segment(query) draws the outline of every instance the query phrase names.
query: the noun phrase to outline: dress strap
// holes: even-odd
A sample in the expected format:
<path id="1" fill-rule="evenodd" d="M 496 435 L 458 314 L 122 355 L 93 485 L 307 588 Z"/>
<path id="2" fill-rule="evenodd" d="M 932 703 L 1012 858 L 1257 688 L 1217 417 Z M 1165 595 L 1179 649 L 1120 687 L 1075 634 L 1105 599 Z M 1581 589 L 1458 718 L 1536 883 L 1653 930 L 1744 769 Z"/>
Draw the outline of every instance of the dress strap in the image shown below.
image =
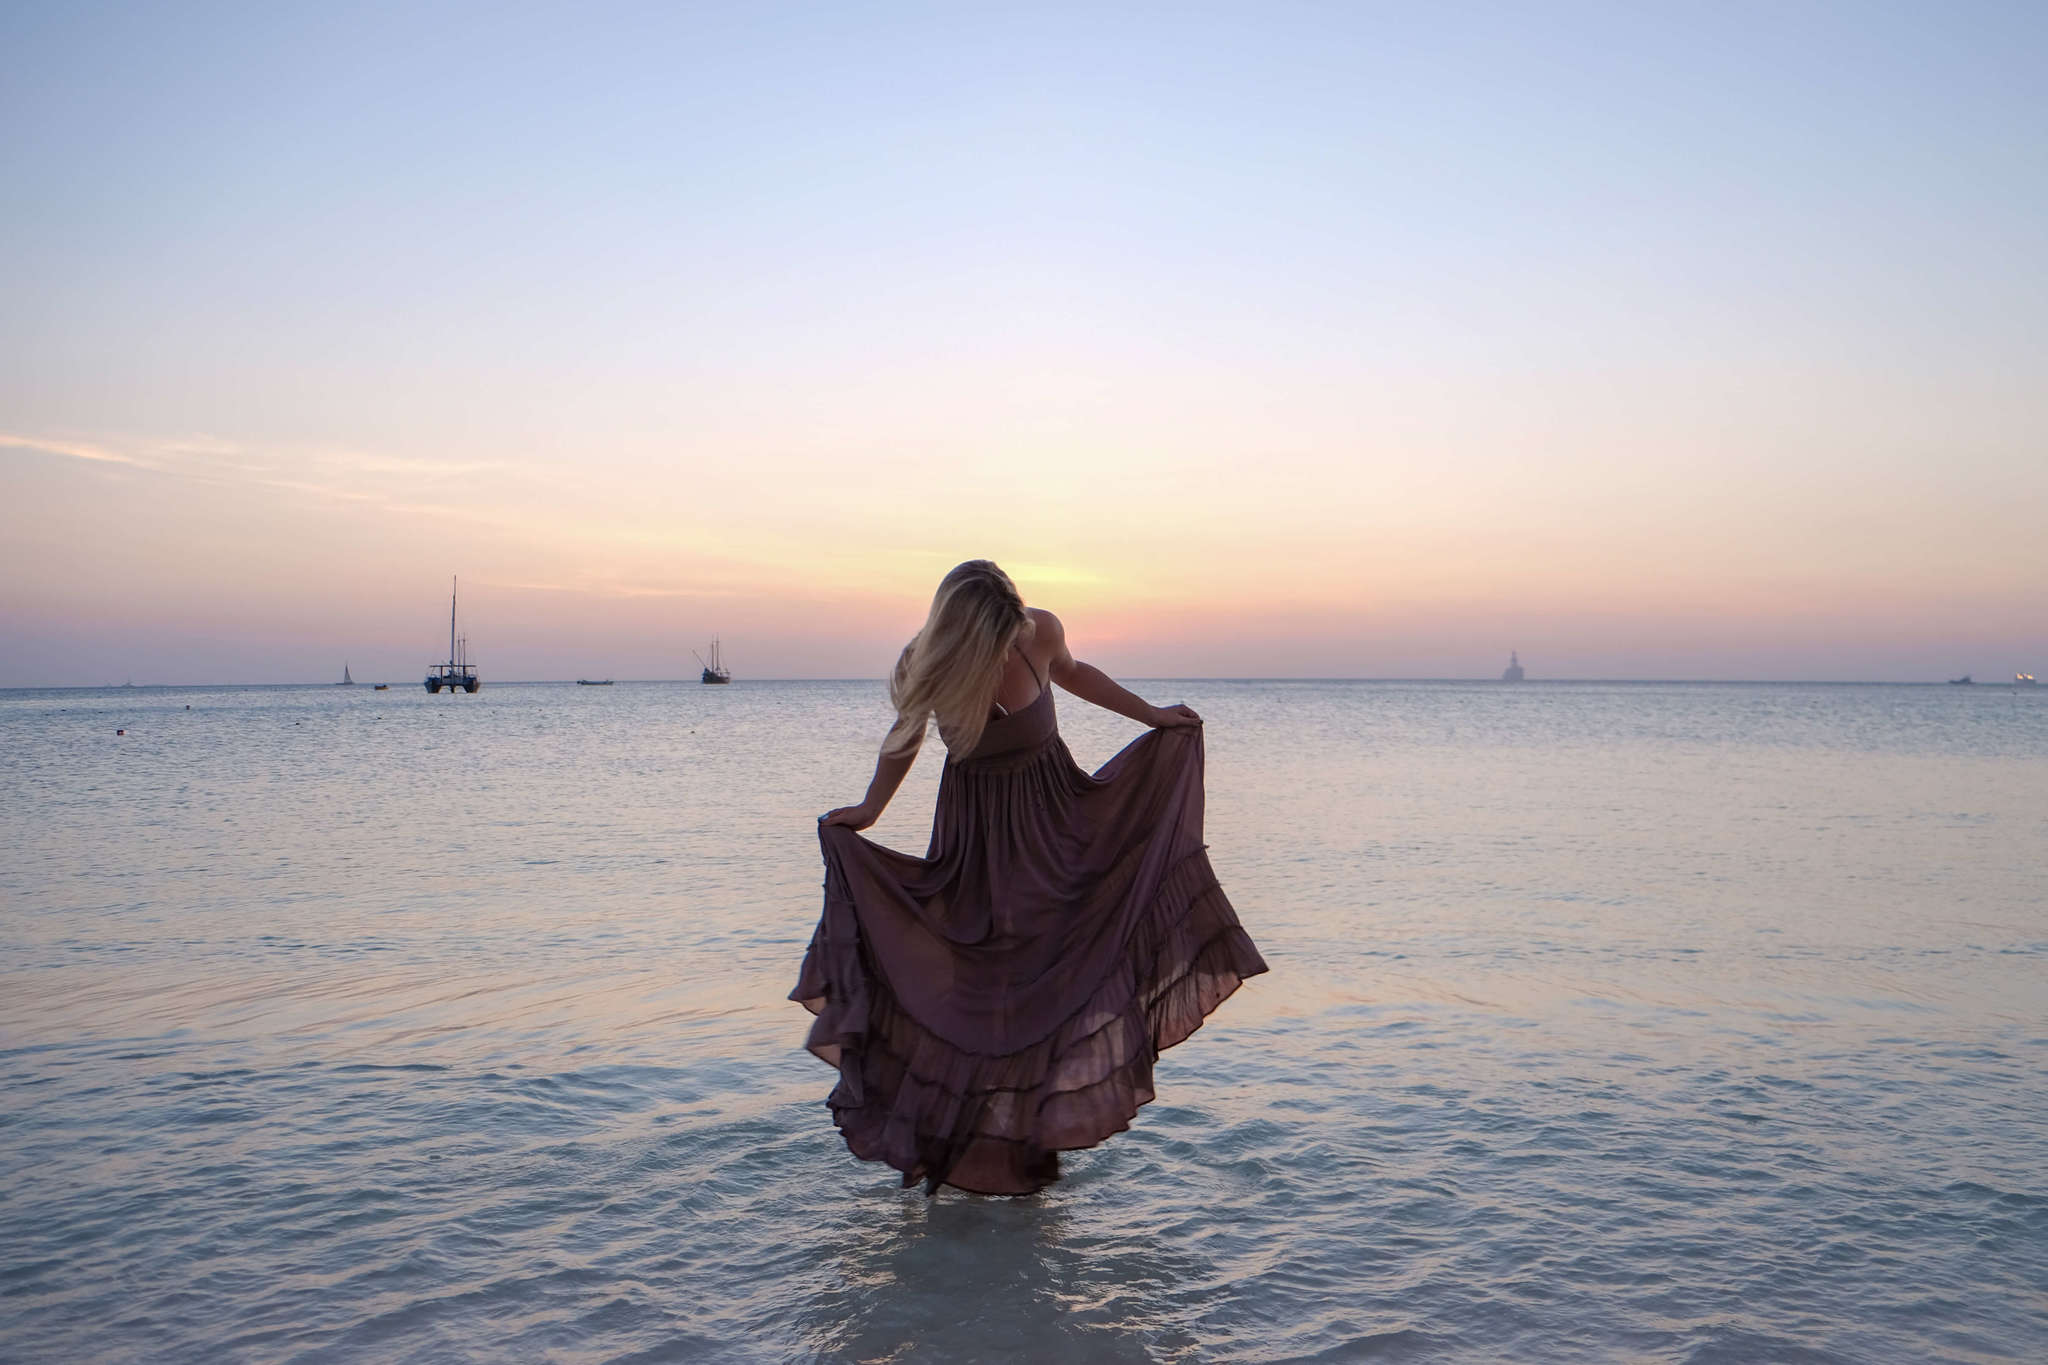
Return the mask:
<path id="1" fill-rule="evenodd" d="M 1011 648 L 1023 658 L 1039 689 L 1039 696 L 1043 696 L 1046 690 L 1046 685 L 1039 675 L 1028 654 L 1018 648 L 1013 644 Z M 991 720 L 1002 719 L 1012 713 L 1000 703 L 992 703 Z M 1034 704 L 1038 698 L 1034 697 Z"/>

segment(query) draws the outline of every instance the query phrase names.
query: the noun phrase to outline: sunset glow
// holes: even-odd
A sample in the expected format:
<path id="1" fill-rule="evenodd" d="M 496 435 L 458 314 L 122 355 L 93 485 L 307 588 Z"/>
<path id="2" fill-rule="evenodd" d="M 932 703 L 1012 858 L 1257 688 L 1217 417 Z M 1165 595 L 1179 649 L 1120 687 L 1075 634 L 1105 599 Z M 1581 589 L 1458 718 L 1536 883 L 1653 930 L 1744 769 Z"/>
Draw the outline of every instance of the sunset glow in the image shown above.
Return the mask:
<path id="1" fill-rule="evenodd" d="M 951 563 L 994 557 L 1106 668 L 1140 676 L 1492 676 L 1515 647 L 1535 677 L 1998 678 L 2048 665 L 2048 263 L 2042 10 L 1987 6 L 1670 12 L 1596 7 L 1423 16 L 1399 10 L 954 12 L 899 8 L 674 15 L 667 6 L 396 18 L 9 15 L 0 231 L 0 685 L 327 680 L 411 681 L 442 645 L 448 578 L 462 575 L 468 635 L 494 678 L 679 677 L 714 634 L 741 678 L 880 675 Z"/>

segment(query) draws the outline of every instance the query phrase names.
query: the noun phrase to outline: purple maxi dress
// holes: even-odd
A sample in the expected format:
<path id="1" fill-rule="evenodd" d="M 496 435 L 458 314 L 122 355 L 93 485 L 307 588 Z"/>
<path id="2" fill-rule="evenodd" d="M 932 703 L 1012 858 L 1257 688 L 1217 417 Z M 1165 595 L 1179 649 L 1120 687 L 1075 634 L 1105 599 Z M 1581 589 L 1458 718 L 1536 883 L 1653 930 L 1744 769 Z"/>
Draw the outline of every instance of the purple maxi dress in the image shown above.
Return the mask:
<path id="1" fill-rule="evenodd" d="M 815 1014 L 806 1047 L 841 1073 L 828 1104 L 853 1154 L 887 1163 L 932 1193 L 942 1184 L 992 1194 L 1026 1194 L 1059 1178 L 1058 1151 L 1089 1147 L 1122 1130 L 1154 1093 L 1151 1071 L 1159 1052 L 1185 1039 L 1246 978 L 1268 970 L 1214 876 L 1203 843 L 1203 747 L 1200 727 L 1154 730 L 1133 741 L 1092 776 L 1077 767 L 1058 733 L 1049 682 L 1029 706 L 992 719 L 973 753 L 944 767 L 928 857 L 920 859 L 876 845 L 845 826 L 820 826 L 825 871 L 823 912 L 791 996 Z"/>

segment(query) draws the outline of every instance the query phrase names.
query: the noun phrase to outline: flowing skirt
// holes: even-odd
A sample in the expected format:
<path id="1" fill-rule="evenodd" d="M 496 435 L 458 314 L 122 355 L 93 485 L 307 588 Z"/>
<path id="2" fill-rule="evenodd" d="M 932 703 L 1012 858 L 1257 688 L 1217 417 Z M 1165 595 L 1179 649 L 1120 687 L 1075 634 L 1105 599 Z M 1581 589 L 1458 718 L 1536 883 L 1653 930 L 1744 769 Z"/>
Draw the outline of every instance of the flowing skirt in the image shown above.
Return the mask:
<path id="1" fill-rule="evenodd" d="M 1092 776 L 1078 769 L 1056 731 L 1020 748 L 949 764 L 942 779 L 930 853 L 922 860 L 878 846 L 844 826 L 820 826 L 825 872 L 823 913 L 791 996 L 815 1014 L 807 1048 L 840 1072 L 828 1103 L 851 1151 L 901 1170 L 905 1183 L 997 1194 L 1026 1194 L 1058 1178 L 1058 1151 L 1089 1147 L 1124 1129 L 1153 1094 L 1153 1064 L 1159 1053 L 1188 1037 L 1245 978 L 1267 970 L 1218 883 L 1202 844 L 1203 754 L 1200 727 L 1148 731 Z"/>

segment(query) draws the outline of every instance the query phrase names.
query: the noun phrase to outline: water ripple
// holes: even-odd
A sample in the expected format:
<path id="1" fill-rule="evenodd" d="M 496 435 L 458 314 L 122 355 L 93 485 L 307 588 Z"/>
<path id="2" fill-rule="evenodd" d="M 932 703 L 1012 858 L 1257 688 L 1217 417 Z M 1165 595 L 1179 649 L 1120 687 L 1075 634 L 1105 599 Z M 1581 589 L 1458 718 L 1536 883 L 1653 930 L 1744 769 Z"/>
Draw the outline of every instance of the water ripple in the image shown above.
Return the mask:
<path id="1" fill-rule="evenodd" d="M 2039 850 L 2048 846 L 2048 707 L 1986 706 L 1941 689 L 1495 689 L 1215 683 L 1176 687 L 1211 718 L 1211 852 L 1273 967 L 1160 1066 L 1161 1094 L 1127 1134 L 1067 1160 L 1068 1179 L 1033 1199 L 926 1198 L 846 1156 L 821 1103 L 831 1076 L 797 1048 L 803 1017 L 780 1000 L 816 909 L 818 870 L 804 820 L 861 779 L 878 698 L 871 686 L 496 688 L 456 708 L 392 694 L 372 704 L 310 690 L 0 697 L 0 837 L 0 1357 L 37 1361 L 859 1361 L 2024 1360 L 2048 1335 L 2048 1135 L 2038 1117 L 2048 1023 Z M 447 819 L 420 819 L 410 775 L 465 763 L 490 773 Z M 877 835 L 921 846 L 921 771 Z M 1073 716 L 1075 750 L 1098 760 L 1122 742 L 1116 720 Z"/>

